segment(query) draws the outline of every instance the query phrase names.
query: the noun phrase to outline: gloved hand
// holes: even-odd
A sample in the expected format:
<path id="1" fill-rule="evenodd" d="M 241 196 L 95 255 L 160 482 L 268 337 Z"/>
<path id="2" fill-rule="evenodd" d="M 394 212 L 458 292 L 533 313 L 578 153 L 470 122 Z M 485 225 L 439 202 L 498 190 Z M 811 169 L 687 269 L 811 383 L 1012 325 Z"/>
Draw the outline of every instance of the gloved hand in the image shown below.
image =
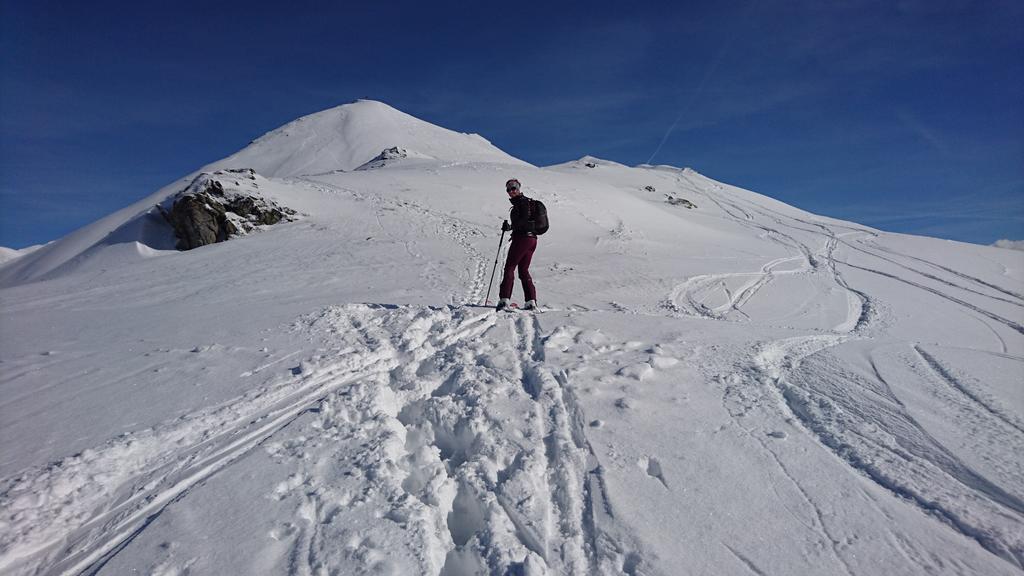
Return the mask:
<path id="1" fill-rule="evenodd" d="M 502 230 L 503 232 L 507 232 L 512 230 L 512 228 L 508 220 L 504 220 L 502 226 Z"/>

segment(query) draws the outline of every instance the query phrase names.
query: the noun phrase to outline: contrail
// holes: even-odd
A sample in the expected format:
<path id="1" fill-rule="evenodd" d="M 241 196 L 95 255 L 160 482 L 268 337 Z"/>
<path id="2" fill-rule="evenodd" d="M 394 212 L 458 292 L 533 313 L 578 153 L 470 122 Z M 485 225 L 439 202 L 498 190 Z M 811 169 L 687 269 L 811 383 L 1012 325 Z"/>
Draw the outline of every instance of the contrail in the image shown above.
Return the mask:
<path id="1" fill-rule="evenodd" d="M 691 94 L 684 104 L 679 114 L 675 120 L 666 131 L 655 150 L 647 160 L 646 164 L 651 164 L 654 158 L 659 152 L 697 97 L 701 95 L 708 81 L 719 66 L 729 48 L 734 41 L 737 33 L 738 26 L 734 26 L 729 36 L 723 44 L 715 58 L 711 63 L 697 87 Z M 749 2 L 744 13 L 744 17 L 748 13 L 754 2 Z"/>

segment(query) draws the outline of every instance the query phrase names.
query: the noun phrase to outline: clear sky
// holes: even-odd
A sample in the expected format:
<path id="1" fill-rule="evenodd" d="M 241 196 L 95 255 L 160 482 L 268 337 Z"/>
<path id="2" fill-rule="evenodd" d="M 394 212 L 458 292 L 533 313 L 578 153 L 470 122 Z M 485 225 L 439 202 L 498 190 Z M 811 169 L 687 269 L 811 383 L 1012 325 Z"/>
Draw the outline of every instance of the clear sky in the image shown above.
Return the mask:
<path id="1" fill-rule="evenodd" d="M 628 2 L 258 2 L 139 2 L 0 0 L 0 215 L 0 245 L 16 248 L 52 240 L 142 197 L 206 163 L 231 154 L 265 132 L 298 117 L 360 98 L 379 99 L 422 119 L 458 131 L 479 133 L 510 154 L 542 166 L 589 154 L 631 165 L 647 162 L 689 166 L 713 178 L 766 194 L 807 210 L 891 230 L 988 244 L 1000 238 L 1024 238 L 1024 2 L 971 0 Z"/>

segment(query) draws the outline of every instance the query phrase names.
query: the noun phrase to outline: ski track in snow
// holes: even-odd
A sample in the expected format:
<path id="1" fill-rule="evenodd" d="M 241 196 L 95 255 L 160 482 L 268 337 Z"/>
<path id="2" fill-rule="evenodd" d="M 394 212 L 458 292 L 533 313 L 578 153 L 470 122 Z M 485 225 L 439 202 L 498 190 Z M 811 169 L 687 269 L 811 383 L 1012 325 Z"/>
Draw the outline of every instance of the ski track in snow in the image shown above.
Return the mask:
<path id="1" fill-rule="evenodd" d="M 1024 557 L 1024 538 L 1019 529 L 1024 519 L 1024 501 L 972 470 L 916 422 L 873 363 L 875 382 L 849 372 L 828 357 L 828 351 L 852 341 L 849 336 L 807 336 L 763 344 L 751 365 L 726 379 L 723 402 L 739 427 L 761 446 L 797 490 L 813 514 L 810 528 L 821 532 L 823 545 L 832 545 L 835 558 L 851 573 L 850 567 L 834 544 L 837 540 L 816 503 L 777 454 L 764 434 L 765 418 L 782 407 L 779 419 L 796 422 L 830 451 L 883 488 L 916 505 L 925 514 L 940 519 L 987 550 L 1020 568 Z M 1024 448 L 1024 436 L 1017 422 L 980 399 L 917 346 L 913 350 L 932 373 L 962 395 L 966 402 L 947 399 L 976 428 L 985 429 L 984 437 Z M 1019 487 L 1024 472 L 1017 463 L 1009 464 L 1005 473 Z M 906 540 L 895 533 L 892 538 Z"/>
<path id="2" fill-rule="evenodd" d="M 0 485 L 0 509 L 18 519 L 0 542 L 0 550 L 13 553 L 0 557 L 0 568 L 9 567 L 27 557 L 52 553 L 57 546 L 61 559 L 46 571 L 50 573 L 88 573 L 95 564 L 104 562 L 108 553 L 122 546 L 166 507 L 196 485 L 248 452 L 337 389 L 393 367 L 397 360 L 370 346 L 363 351 L 348 349 L 338 352 L 342 359 L 310 371 L 304 367 L 298 383 L 289 380 L 254 392 L 210 410 L 184 416 L 159 427 L 120 437 L 101 447 L 71 457 L 41 469 L 24 472 Z M 452 330 L 452 337 L 467 337 L 466 331 Z"/>
<path id="3" fill-rule="evenodd" d="M 919 262 L 979 286 L 971 288 L 903 264 L 842 239 L 824 224 L 805 221 L 758 206 L 743 208 L 683 176 L 692 191 L 704 195 L 735 221 L 774 234 L 777 230 L 756 222 L 754 214 L 768 217 L 780 227 L 788 226 L 779 217 L 818 229 L 797 228 L 806 232 L 823 234 L 828 238 L 823 252 L 813 255 L 808 247 L 786 233 L 778 236 L 798 245 L 809 265 L 790 273 L 817 273 L 815 255 L 824 260 L 834 282 L 856 298 L 858 306 L 851 305 L 848 320 L 834 330 L 849 335 L 797 337 L 764 344 L 748 366 L 726 379 L 723 404 L 743 431 L 760 445 L 802 496 L 805 504 L 814 511 L 812 529 L 819 531 L 846 573 L 852 573 L 818 507 L 763 436 L 763 432 L 746 417 L 753 410 L 767 415 L 782 406 L 782 418 L 797 422 L 824 447 L 887 490 L 915 504 L 925 514 L 936 517 L 992 553 L 1020 569 L 1024 567 L 1024 502 L 963 463 L 914 420 L 872 361 L 874 383 L 843 370 L 840 363 L 829 359 L 826 352 L 868 332 L 879 306 L 868 293 L 852 288 L 837 269 L 838 264 L 884 276 L 926 291 L 1021 332 L 1020 324 L 931 286 L 897 275 L 836 260 L 835 249 L 840 244 L 942 285 L 1015 306 L 1022 306 L 1020 294 L 932 262 L 872 245 L 877 250 Z M 1017 416 L 994 405 L 966 385 L 917 344 L 911 348 L 934 379 L 943 382 L 960 397 L 945 399 L 984 432 L 981 436 L 1024 448 L 1024 430 Z M 738 310 L 742 299 L 726 289 L 727 302 L 711 310 L 704 306 L 700 296 L 725 278 L 749 274 L 724 274 L 693 277 L 675 288 L 666 305 L 670 310 L 727 320 L 722 311 Z M 750 296 L 771 279 L 771 268 L 784 259 L 767 263 L 739 293 Z M 921 551 L 913 551 L 905 537 L 892 534 L 900 549 L 918 559 L 915 563 L 928 566 Z M 1016 487 L 1024 480 L 1020 469 L 1005 472 Z M 731 549 L 749 572 L 760 573 L 757 567 Z M 996 332 L 1004 355 L 1007 349 L 1005 340 Z M 877 334 L 885 326 L 874 326 L 871 332 Z"/>
<path id="4" fill-rule="evenodd" d="M 586 435 L 585 418 L 568 370 L 548 363 L 544 350 L 553 334 L 567 332 L 567 325 L 544 332 L 539 315 L 481 312 L 459 306 L 482 302 L 490 260 L 475 247 L 482 234 L 472 223 L 412 202 L 299 177 L 291 181 L 326 194 L 343 194 L 370 203 L 381 233 L 403 242 L 410 257 L 419 258 L 416 242 L 391 234 L 381 216 L 390 209 L 420 213 L 423 232 L 459 245 L 469 260 L 460 274 L 467 288 L 442 308 L 363 304 L 333 306 L 301 318 L 289 327 L 322 347 L 294 368 L 282 371 L 282 363 L 304 352 L 290 351 L 242 375 L 277 373 L 246 395 L 119 438 L 93 449 L 0 480 L 0 572 L 24 574 L 97 574 L 168 510 L 229 467 L 261 451 L 291 471 L 287 480 L 266 488 L 268 497 L 295 505 L 295 516 L 274 530 L 270 537 L 289 546 L 283 564 L 291 574 L 351 573 L 508 574 L 655 574 L 658 560 L 620 521 L 606 487 L 604 470 Z M 1019 462 L 998 462 L 999 446 L 1024 452 L 1024 422 L 975 383 L 943 362 L 941 352 L 917 343 L 882 342 L 865 354 L 872 374 L 856 374 L 834 355 L 884 333 L 888 320 L 883 301 L 845 279 L 842 266 L 894 280 L 951 302 L 980 321 L 999 338 L 1003 358 L 1020 361 L 984 316 L 1024 335 L 1024 326 L 976 303 L 980 300 L 1024 308 L 1020 293 L 945 266 L 876 244 L 870 230 L 806 220 L 728 195 L 681 172 L 677 184 L 706 198 L 729 219 L 786 250 L 753 271 L 695 275 L 675 285 L 657 307 L 662 314 L 754 323 L 748 305 L 780 278 L 799 275 L 814 280 L 818 291 L 835 288 L 847 297 L 846 316 L 837 324 L 736 352 L 733 372 L 721 378 L 724 411 L 780 481 L 772 487 L 787 513 L 808 531 L 808 537 L 840 574 L 855 575 L 857 562 L 842 544 L 844 528 L 804 477 L 806 470 L 778 448 L 766 426 L 787 422 L 853 471 L 1017 568 L 1024 568 L 1024 470 Z M 900 399 L 909 381 L 967 429 L 977 432 L 976 461 L 950 448 Z M 925 571 L 943 568 L 909 536 L 894 528 L 884 537 L 910 562 Z M 628 253 L 634 233 L 620 220 L 610 236 L 597 241 L 612 253 Z M 660 459 L 647 455 L 638 463 L 651 481 L 671 492 Z M 724 542 L 720 543 L 745 573 L 768 574 L 752 557 Z M 898 268 L 898 273 L 838 260 L 840 249 Z M 654 368 L 644 364 L 621 367 L 617 375 L 642 380 Z M 432 287 L 447 270 L 425 261 L 421 277 Z M 619 314 L 636 313 L 612 302 Z"/>
<path id="5" fill-rule="evenodd" d="M 374 215 L 378 225 L 384 233 L 389 234 L 380 220 L 380 210 L 413 209 L 419 214 L 430 216 L 426 220 L 435 224 L 434 235 L 447 237 L 464 251 L 469 260 L 461 282 L 468 287 L 462 294 L 452 294 L 449 301 L 453 305 L 458 305 L 482 303 L 486 289 L 488 259 L 473 245 L 472 238 L 485 236 L 475 225 L 444 212 L 432 209 L 424 205 L 405 200 L 400 200 L 366 190 L 359 191 L 314 180 L 308 176 L 299 178 L 293 181 L 324 194 L 347 194 L 358 200 L 369 201 L 374 205 Z M 436 287 L 441 283 L 432 281 L 433 275 L 431 263 L 427 263 L 422 275 L 429 286 Z M 407 251 L 415 258 L 420 256 L 409 249 L 407 244 Z"/>
<path id="6" fill-rule="evenodd" d="M 472 313 L 466 309 L 347 305 L 302 318 L 293 328 L 339 337 L 345 346 L 322 351 L 300 365 L 299 374 L 214 408 L 123 437 L 41 469 L 27 470 L 4 482 L 0 492 L 2 517 L 15 519 L 0 543 L 0 568 L 46 574 L 93 574 L 99 572 L 168 508 L 188 497 L 190 491 L 262 445 L 276 459 L 292 460 L 296 473 L 273 493 L 279 498 L 301 489 L 300 521 L 283 528 L 279 537 L 293 538 L 289 567 L 295 574 L 315 574 L 332 565 L 375 567 L 388 560 L 367 550 L 371 535 L 340 549 L 330 543 L 356 538 L 332 519 L 345 517 L 344 505 L 370 504 L 405 529 L 416 565 L 407 568 L 421 573 L 460 574 L 479 568 L 491 573 L 620 574 L 627 565 L 635 574 L 644 564 L 642 553 L 614 523 L 597 460 L 583 433 L 584 421 L 565 372 L 553 372 L 544 363 L 544 340 L 536 315 Z M 348 473 L 339 473 L 337 462 L 355 462 Z M 518 411 L 526 411 L 526 427 L 517 427 Z M 275 441 L 285 431 L 298 439 Z"/>
<path id="7" fill-rule="evenodd" d="M 666 300 L 661 303 L 661 307 L 673 313 L 717 319 L 729 319 L 734 313 L 747 321 L 751 319 L 741 308 L 779 275 L 819 275 L 826 270 L 828 274 L 828 280 L 846 293 L 849 305 L 846 319 L 831 329 L 836 332 L 844 333 L 864 331 L 871 317 L 877 313 L 877 305 L 867 294 L 851 287 L 836 268 L 835 250 L 840 240 L 834 231 L 823 224 L 796 220 L 796 222 L 816 228 L 812 230 L 784 222 L 779 218 L 793 219 L 792 217 L 752 205 L 746 208 L 707 187 L 699 186 L 687 174 L 679 174 L 677 179 L 687 190 L 703 195 L 729 217 L 741 225 L 761 232 L 770 240 L 796 253 L 767 262 L 756 272 L 724 273 L 694 276 L 675 286 Z M 822 237 L 824 241 L 823 247 L 815 250 L 789 233 L 782 232 L 786 228 L 794 228 Z M 710 308 L 704 301 L 719 288 L 725 295 L 725 303 Z M 801 262 L 800 268 L 775 271 L 776 267 L 791 262 Z M 737 288 L 730 290 L 728 284 L 730 279 L 748 279 Z M 772 224 L 761 223 L 753 214 L 767 217 Z M 853 230 L 851 234 L 872 234 L 865 231 Z"/>

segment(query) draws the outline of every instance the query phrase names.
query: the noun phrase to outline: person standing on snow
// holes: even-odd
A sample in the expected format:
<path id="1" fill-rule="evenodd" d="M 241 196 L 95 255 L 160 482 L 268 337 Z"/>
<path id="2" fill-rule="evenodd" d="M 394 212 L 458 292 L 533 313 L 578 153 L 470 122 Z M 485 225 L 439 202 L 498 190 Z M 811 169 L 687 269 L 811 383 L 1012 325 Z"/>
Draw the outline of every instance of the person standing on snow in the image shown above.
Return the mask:
<path id="1" fill-rule="evenodd" d="M 516 179 L 511 179 L 506 182 L 506 188 L 512 207 L 510 213 L 511 225 L 508 220 L 503 222 L 503 231 L 511 231 L 511 242 L 504 269 L 504 273 L 499 292 L 499 301 L 495 309 L 502 310 L 508 306 L 513 291 L 514 281 L 514 274 L 517 268 L 526 299 L 524 310 L 537 309 L 536 292 L 529 270 L 531 260 L 537 245 L 537 236 L 546 232 L 548 227 L 546 210 L 543 204 L 522 194 L 520 182 Z"/>

